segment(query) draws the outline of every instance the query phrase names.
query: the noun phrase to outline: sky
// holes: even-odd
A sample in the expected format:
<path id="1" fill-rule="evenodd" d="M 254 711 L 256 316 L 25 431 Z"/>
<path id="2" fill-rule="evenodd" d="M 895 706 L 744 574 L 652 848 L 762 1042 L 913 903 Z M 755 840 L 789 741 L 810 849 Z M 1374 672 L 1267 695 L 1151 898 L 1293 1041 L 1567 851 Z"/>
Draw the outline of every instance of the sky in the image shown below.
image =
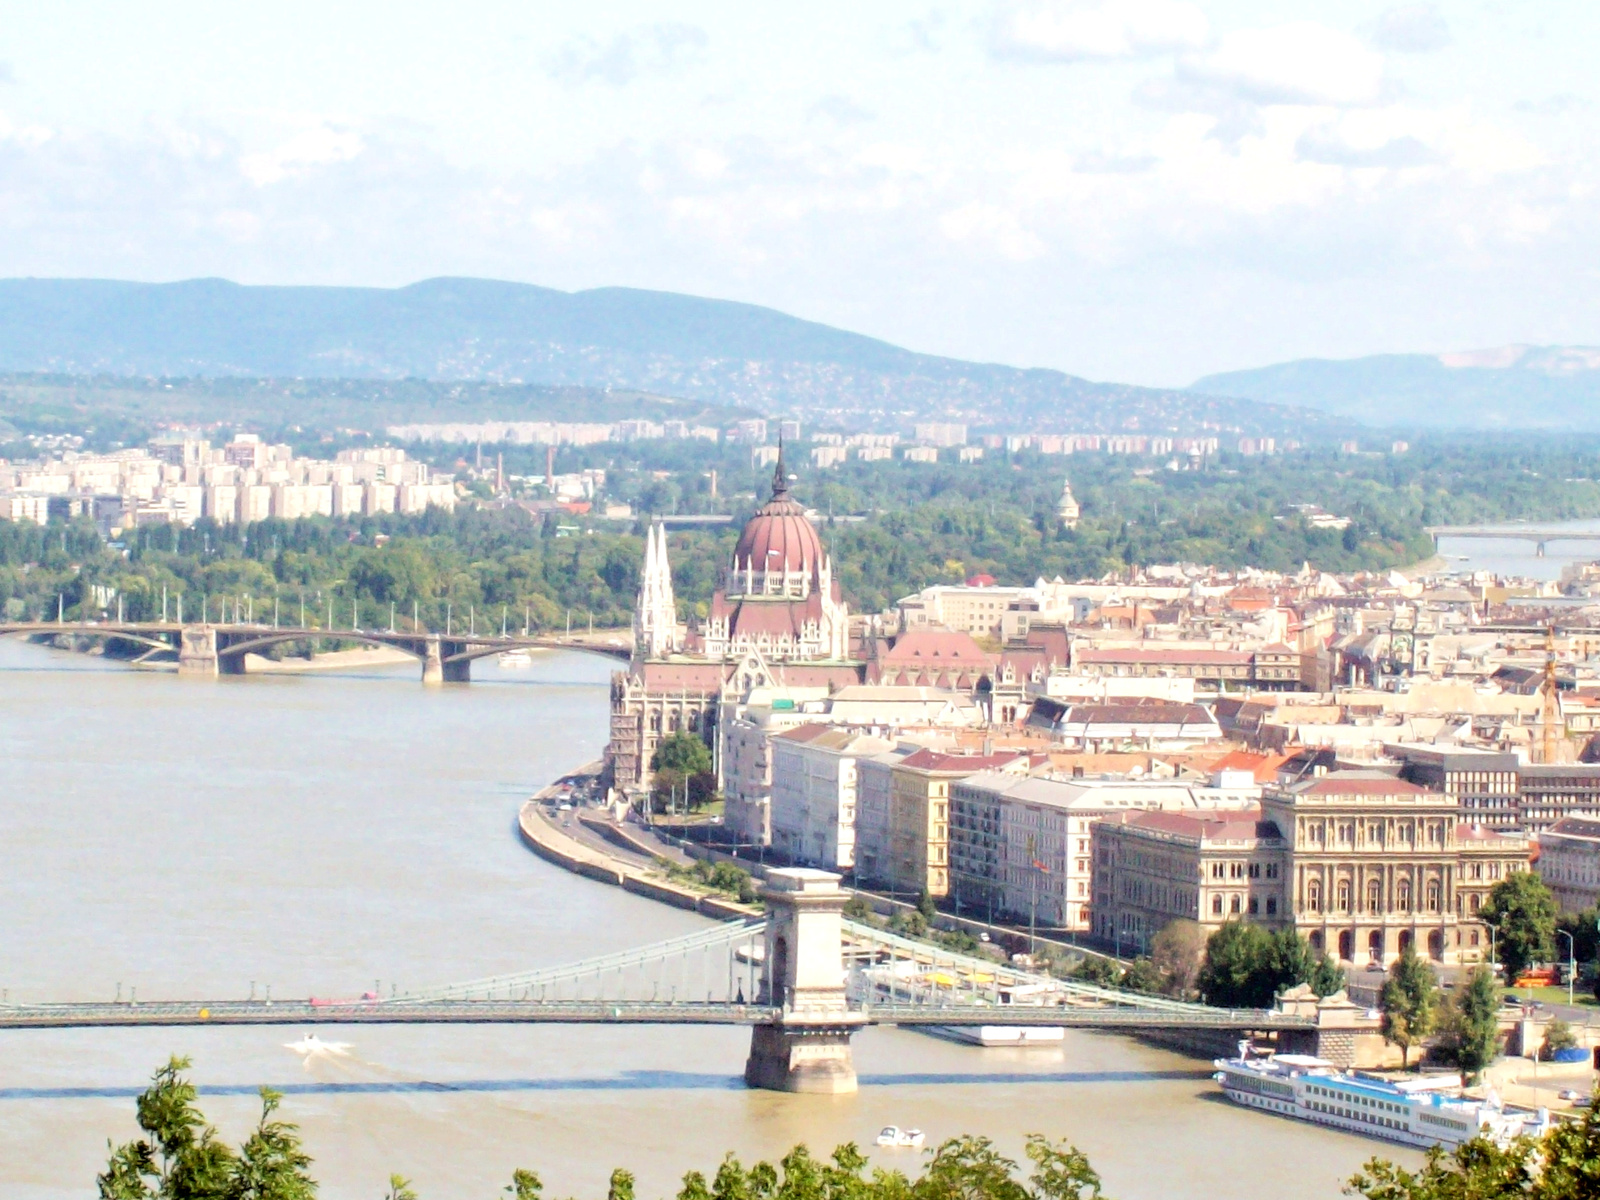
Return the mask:
<path id="1" fill-rule="evenodd" d="M 216 275 L 248 283 L 395 286 L 437 275 L 479 275 L 572 290 L 620 284 L 753 302 L 927 352 L 1153 385 L 1301 357 L 1455 350 L 1515 343 L 1600 344 L 1600 76 L 1600 5 L 1567 0 L 1401 3 L 1239 0 L 975 0 L 969 3 L 591 3 L 109 0 L 0 1 L 0 274 L 164 280 Z"/>

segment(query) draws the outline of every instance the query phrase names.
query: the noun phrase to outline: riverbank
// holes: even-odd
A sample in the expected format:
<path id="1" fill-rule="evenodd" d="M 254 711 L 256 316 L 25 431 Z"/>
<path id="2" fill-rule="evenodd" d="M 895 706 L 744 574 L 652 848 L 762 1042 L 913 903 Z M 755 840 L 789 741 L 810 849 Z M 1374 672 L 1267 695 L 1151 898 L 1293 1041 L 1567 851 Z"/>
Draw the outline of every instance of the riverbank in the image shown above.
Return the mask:
<path id="1" fill-rule="evenodd" d="M 292 674 L 313 671 L 407 664 L 420 664 L 416 656 L 392 647 L 379 646 L 358 648 L 315 654 L 312 658 L 290 657 L 275 659 L 251 653 L 244 654 L 245 674 Z"/>
<path id="2" fill-rule="evenodd" d="M 695 912 L 720 920 L 759 918 L 762 911 L 758 906 L 740 904 L 727 896 L 668 880 L 663 872 L 653 867 L 647 869 L 585 844 L 545 813 L 543 801 L 537 797 L 524 801 L 518 815 L 518 829 L 523 843 L 539 856 L 574 873 L 677 908 Z M 640 854 L 649 853 L 647 846 L 639 845 Z M 567 819 L 576 823 L 569 809 Z"/>

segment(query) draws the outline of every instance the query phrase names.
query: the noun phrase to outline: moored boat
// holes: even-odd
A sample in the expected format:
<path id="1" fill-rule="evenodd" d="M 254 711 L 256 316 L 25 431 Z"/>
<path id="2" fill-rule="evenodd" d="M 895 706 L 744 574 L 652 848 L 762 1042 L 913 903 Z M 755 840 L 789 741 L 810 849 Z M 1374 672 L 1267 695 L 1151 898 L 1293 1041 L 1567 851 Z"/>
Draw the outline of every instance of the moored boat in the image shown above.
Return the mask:
<path id="1" fill-rule="evenodd" d="M 1505 1106 L 1491 1088 L 1483 1100 L 1464 1096 L 1460 1075 L 1429 1075 L 1393 1080 L 1361 1072 L 1343 1072 L 1329 1061 L 1306 1055 L 1286 1054 L 1255 1056 L 1241 1043 L 1239 1057 L 1215 1060 L 1216 1080 L 1230 1100 L 1254 1108 L 1418 1147 L 1452 1147 L 1481 1135 L 1502 1145 L 1519 1136 L 1541 1137 L 1551 1125 L 1548 1111 Z"/>

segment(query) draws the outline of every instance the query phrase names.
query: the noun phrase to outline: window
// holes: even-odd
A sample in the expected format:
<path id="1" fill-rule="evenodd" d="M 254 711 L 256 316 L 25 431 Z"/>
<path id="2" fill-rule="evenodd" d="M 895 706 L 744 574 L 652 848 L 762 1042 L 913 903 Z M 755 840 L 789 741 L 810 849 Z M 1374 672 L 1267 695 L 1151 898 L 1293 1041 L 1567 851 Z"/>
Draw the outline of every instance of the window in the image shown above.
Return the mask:
<path id="1" fill-rule="evenodd" d="M 1337 888 L 1337 910 L 1346 913 L 1351 911 L 1350 885 L 1348 881 L 1340 881 Z"/>
<path id="2" fill-rule="evenodd" d="M 1257 897 L 1251 896 L 1248 902 L 1248 912 L 1252 915 L 1257 915 L 1259 910 L 1259 902 Z"/>
<path id="3" fill-rule="evenodd" d="M 1322 892 L 1320 880 L 1313 880 L 1308 883 L 1306 892 L 1308 909 L 1315 913 L 1320 912 L 1322 907 Z"/>
<path id="4" fill-rule="evenodd" d="M 1260 863 L 1251 862 L 1248 867 L 1248 877 L 1254 879 L 1259 878 L 1260 872 Z"/>
<path id="5" fill-rule="evenodd" d="M 1215 894 L 1212 899 L 1212 914 L 1220 917 L 1223 913 L 1223 897 L 1219 894 Z"/>
<path id="6" fill-rule="evenodd" d="M 1373 880 L 1368 883 L 1367 894 L 1367 908 L 1369 912 L 1376 913 L 1381 911 L 1381 881 Z"/>
<path id="7" fill-rule="evenodd" d="M 1234 894 L 1231 898 L 1230 903 L 1230 910 L 1231 914 L 1236 915 L 1240 914 L 1241 910 L 1241 898 L 1238 894 Z"/>
<path id="8" fill-rule="evenodd" d="M 1278 908 L 1277 897 L 1268 897 L 1266 901 L 1266 912 L 1269 916 L 1277 914 Z"/>

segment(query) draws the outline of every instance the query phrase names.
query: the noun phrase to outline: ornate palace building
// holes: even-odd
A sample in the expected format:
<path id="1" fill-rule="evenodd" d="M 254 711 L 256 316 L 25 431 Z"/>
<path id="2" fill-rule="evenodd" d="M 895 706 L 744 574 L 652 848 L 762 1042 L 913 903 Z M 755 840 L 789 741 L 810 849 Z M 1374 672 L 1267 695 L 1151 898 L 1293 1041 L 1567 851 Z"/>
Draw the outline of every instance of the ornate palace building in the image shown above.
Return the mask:
<path id="1" fill-rule="evenodd" d="M 803 507 L 788 496 L 788 476 L 780 453 L 769 499 L 746 523 L 702 626 L 678 624 L 665 529 L 657 524 L 649 533 L 635 614 L 635 652 L 629 668 L 612 676 L 611 735 L 607 756 L 612 785 L 625 794 L 636 793 L 647 781 L 650 760 L 660 739 L 682 729 L 697 733 L 715 749 L 717 726 L 757 688 L 836 688 L 864 681 L 864 663 L 850 658 L 849 614 L 829 557 Z"/>

